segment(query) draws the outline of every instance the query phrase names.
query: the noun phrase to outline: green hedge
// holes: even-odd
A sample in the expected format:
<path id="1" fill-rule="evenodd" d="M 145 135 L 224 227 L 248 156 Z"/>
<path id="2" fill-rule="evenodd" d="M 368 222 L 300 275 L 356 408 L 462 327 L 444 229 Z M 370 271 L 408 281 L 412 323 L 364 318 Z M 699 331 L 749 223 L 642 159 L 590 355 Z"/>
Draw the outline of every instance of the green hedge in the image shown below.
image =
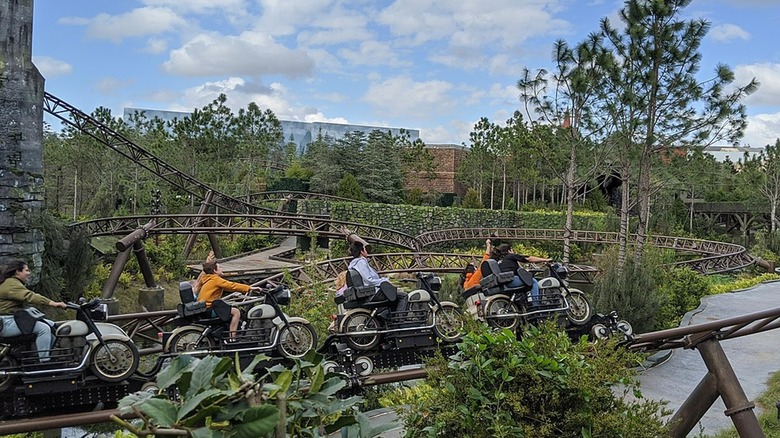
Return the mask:
<path id="1" fill-rule="evenodd" d="M 402 205 L 333 202 L 330 207 L 331 218 L 336 220 L 361 223 L 389 228 L 415 236 L 431 230 L 454 228 L 525 228 L 562 229 L 566 218 L 564 212 L 544 210 L 532 211 L 523 211 L 476 209 L 466 209 L 455 207 L 433 207 Z M 598 212 L 581 211 L 574 214 L 574 229 L 601 231 L 606 230 L 606 214 Z"/>

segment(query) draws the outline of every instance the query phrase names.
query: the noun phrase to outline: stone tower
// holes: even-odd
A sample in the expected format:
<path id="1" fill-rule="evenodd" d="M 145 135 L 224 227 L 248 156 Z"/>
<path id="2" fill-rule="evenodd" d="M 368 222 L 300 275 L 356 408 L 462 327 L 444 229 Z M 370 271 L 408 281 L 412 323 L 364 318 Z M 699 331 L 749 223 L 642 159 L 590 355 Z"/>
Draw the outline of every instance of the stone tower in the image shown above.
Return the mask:
<path id="1" fill-rule="evenodd" d="M 32 62 L 32 38 L 33 0 L 1 0 L 0 5 L 0 266 L 14 258 L 25 259 L 33 272 L 31 283 L 38 282 L 44 248 L 44 238 L 41 230 L 32 227 L 37 217 L 43 210 L 42 138 L 44 79 Z"/>

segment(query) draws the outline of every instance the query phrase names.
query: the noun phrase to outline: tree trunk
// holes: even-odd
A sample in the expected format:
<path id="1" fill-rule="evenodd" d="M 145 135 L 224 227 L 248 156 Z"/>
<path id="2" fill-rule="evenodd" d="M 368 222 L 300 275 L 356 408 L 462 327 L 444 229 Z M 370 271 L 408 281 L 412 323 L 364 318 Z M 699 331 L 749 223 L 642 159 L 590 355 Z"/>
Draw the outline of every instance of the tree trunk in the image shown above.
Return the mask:
<path id="1" fill-rule="evenodd" d="M 650 177 L 651 167 L 650 154 L 645 152 L 640 163 L 640 167 L 638 187 L 639 220 L 637 230 L 635 260 L 637 264 L 641 263 L 644 247 L 647 237 L 649 225 L 650 203 L 651 205 L 650 194 L 651 190 L 650 183 Z"/>
<path id="2" fill-rule="evenodd" d="M 627 167 L 624 166 L 621 172 L 621 178 L 622 182 L 621 187 L 620 226 L 618 238 L 618 271 L 621 275 L 626 264 L 627 254 L 627 247 L 629 236 L 629 212 L 630 190 L 629 172 Z"/>
<path id="3" fill-rule="evenodd" d="M 569 261 L 571 248 L 571 239 L 573 223 L 573 216 L 575 197 L 576 193 L 573 189 L 575 183 L 576 169 L 576 161 L 577 157 L 576 150 L 573 143 L 570 152 L 570 158 L 569 165 L 566 176 L 566 180 L 563 189 L 565 190 L 567 206 L 564 229 L 564 244 L 562 258 L 563 263 L 568 263 Z"/>
<path id="4" fill-rule="evenodd" d="M 507 178 L 506 165 L 506 161 L 504 158 L 502 161 L 502 193 L 501 210 L 505 210 L 506 205 L 505 204 L 506 198 Z"/>

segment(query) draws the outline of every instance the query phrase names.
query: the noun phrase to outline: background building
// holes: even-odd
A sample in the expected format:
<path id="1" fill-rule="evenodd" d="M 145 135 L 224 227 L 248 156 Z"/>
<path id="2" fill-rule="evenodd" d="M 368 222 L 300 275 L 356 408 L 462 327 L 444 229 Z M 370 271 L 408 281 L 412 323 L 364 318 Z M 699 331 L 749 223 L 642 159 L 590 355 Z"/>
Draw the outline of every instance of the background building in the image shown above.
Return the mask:
<path id="1" fill-rule="evenodd" d="M 319 134 L 337 139 L 344 137 L 348 133 L 357 131 L 367 133 L 375 130 L 388 131 L 393 135 L 400 135 L 402 131 L 408 132 L 410 141 L 419 140 L 419 130 L 403 128 L 394 128 L 375 126 L 330 123 L 324 122 L 311 122 L 280 120 L 283 129 L 285 142 L 293 141 L 297 146 L 297 150 L 300 155 L 305 151 L 307 146 L 315 140 Z M 144 111 L 147 119 L 158 118 L 165 121 L 171 121 L 175 119 L 182 119 L 191 113 L 172 111 L 132 108 L 124 108 L 123 119 L 129 122 L 131 115 Z"/>

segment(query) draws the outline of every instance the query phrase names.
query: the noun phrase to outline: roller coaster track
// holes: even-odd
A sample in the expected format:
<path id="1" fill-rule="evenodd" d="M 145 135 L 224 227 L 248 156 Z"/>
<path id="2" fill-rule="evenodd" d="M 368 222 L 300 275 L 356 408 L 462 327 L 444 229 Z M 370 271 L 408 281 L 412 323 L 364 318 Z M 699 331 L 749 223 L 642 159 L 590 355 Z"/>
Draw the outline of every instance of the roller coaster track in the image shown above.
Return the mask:
<path id="1" fill-rule="evenodd" d="M 648 242 L 653 245 L 662 248 L 673 249 L 677 251 L 706 255 L 705 257 L 674 263 L 675 266 L 686 266 L 703 274 L 713 274 L 741 269 L 751 265 L 755 262 L 743 246 L 724 242 L 668 236 L 650 236 Z M 449 241 L 472 240 L 495 238 L 518 240 L 564 241 L 564 230 L 560 229 L 493 228 L 472 229 L 468 228 L 455 228 L 431 231 L 418 235 L 416 239 L 420 249 Z M 619 233 L 613 232 L 572 230 L 571 239 L 578 242 L 615 244 L 619 244 Z M 632 234 L 630 238 L 632 243 L 636 241 L 636 235 Z"/>
<path id="2" fill-rule="evenodd" d="M 126 137 L 64 101 L 45 91 L 43 101 L 44 111 L 55 117 L 65 124 L 79 130 L 137 164 L 157 175 L 177 188 L 201 200 L 206 198 L 207 193 L 212 192 L 211 204 L 230 211 L 251 214 L 275 214 L 276 210 L 257 206 L 219 192 L 189 175 L 179 170 L 137 145 Z"/>
<path id="3" fill-rule="evenodd" d="M 314 235 L 335 238 L 345 238 L 345 228 L 356 233 L 369 242 L 413 250 L 417 249 L 415 237 L 391 229 L 354 223 L 306 216 L 252 215 L 208 214 L 204 215 L 192 214 L 178 214 L 176 215 L 154 215 L 106 218 L 81 222 L 71 226 L 86 227 L 91 236 L 126 235 L 152 221 L 155 223 L 146 231 L 150 234 L 191 234 L 196 233 L 285 235 L 306 236 Z"/>

